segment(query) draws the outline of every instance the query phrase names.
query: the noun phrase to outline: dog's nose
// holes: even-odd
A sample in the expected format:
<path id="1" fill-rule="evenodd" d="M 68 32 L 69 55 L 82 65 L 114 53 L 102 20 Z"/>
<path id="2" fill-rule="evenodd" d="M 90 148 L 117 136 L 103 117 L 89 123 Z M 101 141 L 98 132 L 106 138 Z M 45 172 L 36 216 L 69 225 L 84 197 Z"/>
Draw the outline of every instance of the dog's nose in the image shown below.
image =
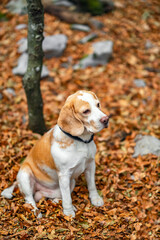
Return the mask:
<path id="1" fill-rule="evenodd" d="M 108 126 L 109 118 L 107 115 L 103 117 L 100 119 L 100 122 L 105 125 L 106 128 Z"/>

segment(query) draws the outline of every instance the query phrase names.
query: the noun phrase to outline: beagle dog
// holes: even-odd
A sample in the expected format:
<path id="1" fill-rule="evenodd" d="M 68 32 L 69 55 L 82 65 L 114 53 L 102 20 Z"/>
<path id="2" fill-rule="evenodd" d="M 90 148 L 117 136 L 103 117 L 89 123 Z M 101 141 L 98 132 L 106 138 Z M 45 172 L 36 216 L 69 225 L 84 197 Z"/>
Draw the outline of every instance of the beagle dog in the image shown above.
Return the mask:
<path id="1" fill-rule="evenodd" d="M 104 204 L 103 200 L 98 194 L 95 183 L 95 162 L 94 158 L 96 153 L 96 146 L 93 140 L 94 133 L 101 131 L 104 128 L 108 127 L 109 117 L 100 110 L 100 103 L 96 95 L 89 91 L 79 91 L 68 97 L 60 112 L 58 120 L 58 124 L 42 136 L 31 150 L 29 154 L 23 162 L 17 175 L 17 181 L 10 187 L 4 190 L 1 195 L 11 200 L 14 189 L 17 184 L 21 192 L 24 196 L 25 202 L 31 204 L 36 212 L 37 208 L 35 203 L 43 197 L 54 199 L 62 199 L 63 211 L 65 215 L 75 217 L 75 209 L 72 204 L 71 194 L 75 186 L 75 181 L 81 173 L 85 173 L 87 183 L 89 192 L 89 197 L 93 205 L 97 206 L 101 206 Z"/>

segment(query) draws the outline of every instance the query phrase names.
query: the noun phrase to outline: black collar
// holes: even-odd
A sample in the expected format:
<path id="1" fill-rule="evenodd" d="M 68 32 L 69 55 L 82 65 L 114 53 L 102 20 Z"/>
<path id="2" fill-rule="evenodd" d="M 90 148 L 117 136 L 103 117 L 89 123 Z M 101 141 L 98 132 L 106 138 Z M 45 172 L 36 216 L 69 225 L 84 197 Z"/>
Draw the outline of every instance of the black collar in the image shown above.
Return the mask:
<path id="1" fill-rule="evenodd" d="M 71 138 L 78 141 L 82 142 L 86 144 L 90 143 L 93 139 L 94 138 L 94 134 L 92 134 L 90 139 L 85 141 L 86 140 L 84 140 L 77 136 L 74 136 L 70 134 L 67 132 L 66 132 L 62 129 L 60 128 L 62 127 L 59 127 L 62 132 Z"/>

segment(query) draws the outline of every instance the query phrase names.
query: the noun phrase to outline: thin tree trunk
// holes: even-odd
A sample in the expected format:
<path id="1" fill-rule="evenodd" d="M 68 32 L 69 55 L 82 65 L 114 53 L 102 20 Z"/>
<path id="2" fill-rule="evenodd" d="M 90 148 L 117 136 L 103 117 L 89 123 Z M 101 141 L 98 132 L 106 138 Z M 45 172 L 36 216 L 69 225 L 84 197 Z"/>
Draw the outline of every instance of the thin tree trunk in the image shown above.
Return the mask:
<path id="1" fill-rule="evenodd" d="M 38 133 L 43 134 L 46 130 L 43 114 L 43 105 L 40 87 L 40 82 L 41 72 L 43 60 L 43 55 L 42 46 L 43 36 L 44 18 L 44 14 L 43 5 L 41 4 L 41 0 L 27 0 L 28 16 L 28 52 L 29 56 L 28 57 L 28 67 L 23 79 L 23 87 L 24 87 L 27 98 L 28 107 L 29 121 L 29 127 L 33 132 L 37 132 Z"/>

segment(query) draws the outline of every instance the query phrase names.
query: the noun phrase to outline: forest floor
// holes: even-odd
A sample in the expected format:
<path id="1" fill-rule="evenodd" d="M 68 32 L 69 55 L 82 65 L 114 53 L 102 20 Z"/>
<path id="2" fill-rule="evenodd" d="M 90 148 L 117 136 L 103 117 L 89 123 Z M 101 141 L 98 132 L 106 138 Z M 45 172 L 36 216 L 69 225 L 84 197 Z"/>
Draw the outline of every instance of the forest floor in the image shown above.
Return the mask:
<path id="1" fill-rule="evenodd" d="M 77 180 L 77 184 L 72 195 L 73 203 L 77 209 L 76 217 L 72 219 L 63 215 L 62 208 L 62 203 L 54 204 L 49 200 L 42 198 L 37 205 L 44 216 L 39 220 L 35 217 L 29 205 L 24 203 L 24 199 L 18 189 L 14 192 L 14 198 L 9 201 L 0 196 L 0 239 L 112 239 L 129 239 L 134 240 L 159 239 L 160 213 L 159 196 L 160 198 L 159 159 L 154 155 L 150 154 L 133 158 L 135 142 L 134 140 L 137 134 L 160 136 L 160 13 L 159 0 L 135 1 L 117 0 L 118 6 L 113 12 L 95 18 L 103 22 L 104 26 L 103 30 L 93 30 L 98 33 L 99 37 L 91 42 L 84 44 L 77 43 L 81 38 L 87 35 L 87 33 L 69 29 L 70 25 L 50 15 L 45 14 L 45 35 L 51 35 L 61 33 L 68 35 L 68 42 L 67 47 L 62 57 L 48 60 L 44 59 L 44 63 L 49 69 L 51 78 L 41 80 L 41 88 L 43 97 L 45 121 L 48 129 L 55 125 L 61 108 L 67 96 L 80 89 L 86 89 L 95 92 L 101 101 L 102 109 L 111 116 L 109 128 L 102 131 L 95 136 L 95 141 L 98 149 L 96 157 L 96 185 L 105 202 L 104 207 L 95 207 L 91 205 L 85 180 L 83 175 Z M 27 24 L 27 15 L 20 16 L 7 13 L 9 20 L 0 22 L 0 90 L 1 97 L 0 104 L 0 174 L 1 178 L 0 185 L 0 191 L 12 184 L 15 179 L 21 163 L 29 152 L 29 151 L 40 136 L 27 129 L 27 106 L 25 94 L 22 85 L 22 77 L 12 75 L 12 68 L 16 66 L 19 55 L 17 51 L 18 47 L 17 42 L 22 38 L 27 36 L 27 29 L 15 30 L 16 25 L 23 23 Z M 113 58 L 106 66 L 90 67 L 79 70 L 73 70 L 72 65 L 65 69 L 61 66 L 71 55 L 74 64 L 86 54 L 90 53 L 92 43 L 101 40 L 112 40 L 114 44 Z M 134 82 L 135 79 L 142 79 L 146 83 L 146 87 L 137 87 Z M 147 49 L 145 45 L 148 39 L 155 45 Z M 3 13 L 7 12 L 2 4 L 0 9 Z M 16 94 L 8 92 L 7 88 L 12 88 Z"/>

